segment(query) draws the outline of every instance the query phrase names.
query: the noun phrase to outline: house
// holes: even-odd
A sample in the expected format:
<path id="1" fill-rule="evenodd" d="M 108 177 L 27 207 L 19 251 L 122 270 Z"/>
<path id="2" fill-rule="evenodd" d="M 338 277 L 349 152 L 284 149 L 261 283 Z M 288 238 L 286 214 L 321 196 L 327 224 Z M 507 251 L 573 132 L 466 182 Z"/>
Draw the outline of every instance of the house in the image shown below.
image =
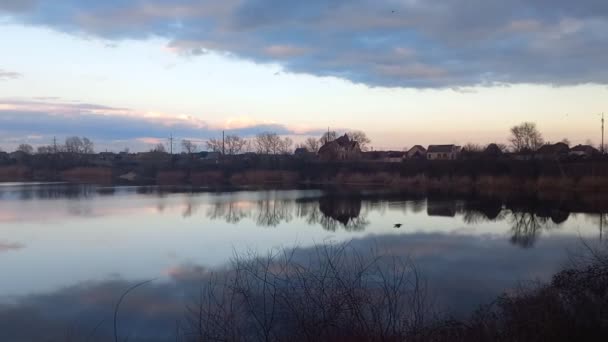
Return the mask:
<path id="1" fill-rule="evenodd" d="M 8 153 L 6 152 L 0 151 L 0 162 L 1 164 L 8 163 L 10 161 L 10 157 Z"/>
<path id="2" fill-rule="evenodd" d="M 294 155 L 304 155 L 308 153 L 308 152 L 307 148 L 301 147 L 295 148 Z"/>
<path id="3" fill-rule="evenodd" d="M 199 160 L 203 161 L 216 162 L 221 158 L 221 152 L 205 151 L 203 151 L 198 153 Z"/>
<path id="4" fill-rule="evenodd" d="M 9 154 L 11 160 L 18 163 L 21 163 L 26 161 L 29 160 L 30 156 L 29 154 L 23 151 L 14 151 Z"/>
<path id="5" fill-rule="evenodd" d="M 488 145 L 482 153 L 484 158 L 497 158 L 503 156 L 503 153 L 501 149 L 497 144 L 493 143 Z"/>
<path id="6" fill-rule="evenodd" d="M 427 160 L 456 160 L 460 156 L 461 148 L 460 146 L 452 145 L 430 145 L 427 151 Z"/>
<path id="7" fill-rule="evenodd" d="M 535 153 L 535 158 L 543 160 L 554 160 L 561 159 L 568 156 L 570 149 L 567 144 L 559 142 L 555 144 L 549 144 L 541 146 Z"/>
<path id="8" fill-rule="evenodd" d="M 426 159 L 427 150 L 422 146 L 420 145 L 415 145 L 410 149 L 408 150 L 406 155 L 407 159 Z"/>
<path id="9" fill-rule="evenodd" d="M 406 153 L 405 152 L 395 151 L 388 151 L 388 152 L 384 160 L 385 162 L 398 163 L 402 162 L 406 157 Z"/>
<path id="10" fill-rule="evenodd" d="M 350 139 L 346 133 L 345 135 L 335 140 L 328 142 L 322 146 L 319 150 L 318 155 L 321 160 L 330 161 L 355 160 L 361 158 L 361 149 L 358 142 Z"/>
<path id="11" fill-rule="evenodd" d="M 589 158 L 599 153 L 597 149 L 592 146 L 588 145 L 578 145 L 570 149 L 569 155 L 572 156 L 585 158 Z"/>

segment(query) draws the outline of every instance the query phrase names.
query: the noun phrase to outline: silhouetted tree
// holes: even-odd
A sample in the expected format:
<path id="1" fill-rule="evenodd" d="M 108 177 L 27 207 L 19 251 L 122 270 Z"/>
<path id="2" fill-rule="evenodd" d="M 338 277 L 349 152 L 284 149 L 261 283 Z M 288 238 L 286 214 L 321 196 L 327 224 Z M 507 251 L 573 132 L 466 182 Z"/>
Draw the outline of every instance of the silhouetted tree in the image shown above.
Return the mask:
<path id="1" fill-rule="evenodd" d="M 254 144 L 256 152 L 260 154 L 287 154 L 291 152 L 293 142 L 289 137 L 282 138 L 275 133 L 269 132 L 265 132 L 257 135 L 254 140 Z"/>
<path id="2" fill-rule="evenodd" d="M 81 138 L 76 136 L 66 138 L 64 148 L 65 152 L 81 154 L 90 154 L 94 153 L 94 146 L 93 142 L 89 139 L 85 137 Z"/>
<path id="3" fill-rule="evenodd" d="M 245 148 L 247 144 L 247 140 L 243 138 L 236 135 L 227 135 L 225 138 L 225 153 L 229 155 L 236 155 L 242 153 Z"/>
<path id="4" fill-rule="evenodd" d="M 223 151 L 223 143 L 221 139 L 212 138 L 207 141 L 206 142 L 207 149 L 214 152 L 218 152 L 222 153 Z"/>
<path id="5" fill-rule="evenodd" d="M 320 147 L 319 140 L 316 139 L 312 137 L 310 137 L 306 139 L 304 143 L 304 147 L 308 150 L 306 151 L 317 153 Z"/>
<path id="6" fill-rule="evenodd" d="M 157 143 L 150 151 L 150 152 L 165 153 L 166 153 L 166 149 L 163 143 Z"/>
<path id="7" fill-rule="evenodd" d="M 185 139 L 181 141 L 182 151 L 190 155 L 196 152 L 198 147 L 198 146 L 191 141 L 186 139 Z"/>
<path id="8" fill-rule="evenodd" d="M 517 126 L 511 127 L 511 135 L 509 140 L 515 152 L 520 152 L 528 150 L 531 151 L 535 151 L 543 145 L 544 141 L 541 134 L 537 128 L 535 123 L 525 122 Z"/>
<path id="9" fill-rule="evenodd" d="M 351 140 L 358 142 L 359 146 L 362 151 L 368 151 L 369 149 L 369 145 L 371 141 L 363 131 L 362 131 L 356 130 L 358 131 L 352 131 L 347 133 L 347 134 Z"/>
<path id="10" fill-rule="evenodd" d="M 329 132 L 325 132 L 319 140 L 319 142 L 321 146 L 327 143 L 337 139 L 338 135 L 337 132 L 333 131 L 327 131 Z"/>
<path id="11" fill-rule="evenodd" d="M 20 144 L 17 149 L 17 151 L 22 152 L 28 154 L 32 154 L 34 150 L 32 146 L 28 144 Z"/>

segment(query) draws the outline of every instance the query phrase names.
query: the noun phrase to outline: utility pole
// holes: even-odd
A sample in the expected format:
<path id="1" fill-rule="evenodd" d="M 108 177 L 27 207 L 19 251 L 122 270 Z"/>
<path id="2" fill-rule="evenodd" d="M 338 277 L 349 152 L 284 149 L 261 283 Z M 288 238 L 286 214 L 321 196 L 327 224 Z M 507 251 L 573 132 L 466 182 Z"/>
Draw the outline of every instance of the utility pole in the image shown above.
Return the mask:
<path id="1" fill-rule="evenodd" d="M 172 156 L 173 152 L 173 137 L 171 132 L 169 140 L 170 144 L 170 153 Z"/>
<path id="2" fill-rule="evenodd" d="M 57 154 L 55 153 L 59 152 L 57 150 L 57 143 L 55 135 L 53 138 L 53 153 Z"/>
<path id="3" fill-rule="evenodd" d="M 222 158 L 225 154 L 225 133 L 226 132 L 222 131 Z"/>
<path id="4" fill-rule="evenodd" d="M 604 115 L 602 112 L 602 121 L 601 119 L 602 124 L 601 126 L 602 130 L 601 147 L 601 153 L 603 154 L 605 153 L 604 142 Z"/>

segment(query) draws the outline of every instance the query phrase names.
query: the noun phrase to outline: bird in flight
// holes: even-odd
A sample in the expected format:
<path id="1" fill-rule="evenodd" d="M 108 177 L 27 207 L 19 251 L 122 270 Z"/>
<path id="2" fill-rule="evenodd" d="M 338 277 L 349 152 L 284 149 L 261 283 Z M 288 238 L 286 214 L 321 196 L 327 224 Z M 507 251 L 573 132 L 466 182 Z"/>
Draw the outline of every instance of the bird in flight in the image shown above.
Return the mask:
<path id="1" fill-rule="evenodd" d="M 399 228 L 403 225 L 400 223 L 398 223 L 394 225 L 394 228 Z"/>

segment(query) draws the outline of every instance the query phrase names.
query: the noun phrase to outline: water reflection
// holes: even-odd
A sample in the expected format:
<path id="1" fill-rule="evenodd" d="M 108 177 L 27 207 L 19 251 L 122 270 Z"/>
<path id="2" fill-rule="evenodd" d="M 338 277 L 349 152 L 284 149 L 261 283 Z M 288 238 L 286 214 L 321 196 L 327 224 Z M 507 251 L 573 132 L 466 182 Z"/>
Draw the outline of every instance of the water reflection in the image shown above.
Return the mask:
<path id="1" fill-rule="evenodd" d="M 366 191 L 351 192 L 320 190 L 261 191 L 234 191 L 214 192 L 203 189 L 147 187 L 103 187 L 53 184 L 0 186 L 0 268 L 3 272 L 0 284 L 0 340 L 64 340 L 68 330 L 77 335 L 88 333 L 102 322 L 92 340 L 108 340 L 113 304 L 122 291 L 141 279 L 162 278 L 137 292 L 125 304 L 121 322 L 133 332 L 133 341 L 151 335 L 159 336 L 173 330 L 176 320 L 183 318 L 183 304 L 197 295 L 201 279 L 213 268 L 226 264 L 234 253 L 253 248 L 262 253 L 274 247 L 302 243 L 301 253 L 305 253 L 315 241 L 350 241 L 362 250 L 382 248 L 383 252 L 413 257 L 435 290 L 440 301 L 453 308 L 468 310 L 478 303 L 490 300 L 521 280 L 548 279 L 567 257 L 566 251 L 577 244 L 581 237 L 592 241 L 602 236 L 608 210 L 608 200 L 592 196 L 588 198 L 459 198 Z M 398 223 L 404 224 L 398 229 L 392 228 Z"/>
<path id="2" fill-rule="evenodd" d="M 508 225 L 511 243 L 524 248 L 534 247 L 543 231 L 554 230 L 568 222 L 573 211 L 590 216 L 597 226 L 601 238 L 608 208 L 608 201 L 600 199 L 586 206 L 580 200 L 568 198 L 541 200 L 537 198 L 452 198 L 444 196 L 431 196 L 427 198 L 411 194 L 378 192 L 346 192 L 318 191 L 309 196 L 300 197 L 300 192 L 290 195 L 277 191 L 243 192 L 209 192 L 205 188 L 142 186 L 138 187 L 103 187 L 88 185 L 50 184 L 16 185 L 0 186 L 0 198 L 4 201 L 22 201 L 26 202 L 64 200 L 68 216 L 91 217 L 103 215 L 102 208 L 98 206 L 99 199 L 115 197 L 138 196 L 157 199 L 154 208 L 159 215 L 176 206 L 171 196 L 177 194 L 183 196 L 181 207 L 181 217 L 186 218 L 202 215 L 211 220 L 220 220 L 230 224 L 238 224 L 248 219 L 261 227 L 275 227 L 292 222 L 296 217 L 311 225 L 320 226 L 327 231 L 362 232 L 371 226 L 370 213 L 383 215 L 388 211 L 414 215 L 425 213 L 427 217 L 460 219 L 469 226 L 503 222 Z M 15 213 L 0 210 L 0 221 L 10 219 Z M 120 212 L 118 206 L 107 205 L 112 211 Z M 20 220 L 23 216 L 15 215 Z"/>
<path id="3" fill-rule="evenodd" d="M 543 246 L 528 253 L 517 253 L 499 240 L 486 240 L 473 236 L 451 236 L 423 233 L 406 236 L 381 235 L 353 240 L 350 244 L 363 257 L 372 250 L 380 255 L 403 258 L 413 258 L 428 287 L 428 295 L 439 312 L 448 312 L 458 315 L 466 315 L 480 304 L 489 302 L 502 292 L 518 286 L 518 281 L 530 279 L 546 280 L 559 269 L 559 265 L 566 257 L 562 250 L 566 246 L 572 246 L 576 237 L 551 237 Z M 10 304 L 0 304 L 0 340 L 7 341 L 70 340 L 107 341 L 112 340 L 113 331 L 112 318 L 114 305 L 123 292 L 141 280 L 127 280 L 116 276 L 103 280 L 81 282 L 40 294 L 31 294 L 17 298 Z M 187 306 L 197 305 L 203 284 L 215 281 L 219 275 L 230 271 L 230 265 L 212 269 L 196 264 L 189 263 L 176 265 L 165 270 L 163 277 L 137 289 L 128 296 L 121 307 L 118 329 L 120 335 L 134 341 L 175 341 L 175 332 L 187 327 Z M 297 248 L 293 257 L 296 262 L 308 260 L 319 251 L 314 248 Z"/>

